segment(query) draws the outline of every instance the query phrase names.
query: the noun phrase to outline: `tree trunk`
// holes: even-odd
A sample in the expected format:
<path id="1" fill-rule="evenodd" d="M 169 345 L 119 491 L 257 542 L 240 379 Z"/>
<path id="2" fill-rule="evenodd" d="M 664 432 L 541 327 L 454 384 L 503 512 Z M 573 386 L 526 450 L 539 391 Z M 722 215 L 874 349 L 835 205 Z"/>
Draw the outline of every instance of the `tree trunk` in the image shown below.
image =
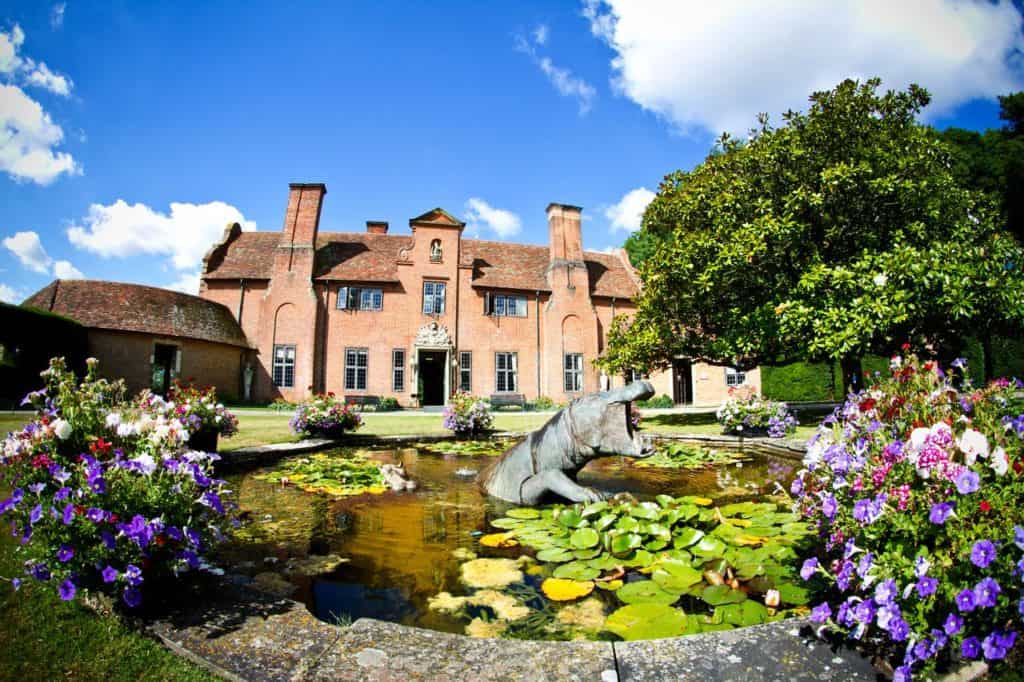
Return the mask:
<path id="1" fill-rule="evenodd" d="M 863 374 L 860 356 L 844 356 L 840 361 L 843 382 L 844 398 L 852 392 L 859 391 L 863 386 Z"/>
<path id="2" fill-rule="evenodd" d="M 984 382 L 986 386 L 994 378 L 994 361 L 992 343 L 992 337 L 990 332 L 986 331 L 981 335 L 981 340 L 983 352 Z"/>

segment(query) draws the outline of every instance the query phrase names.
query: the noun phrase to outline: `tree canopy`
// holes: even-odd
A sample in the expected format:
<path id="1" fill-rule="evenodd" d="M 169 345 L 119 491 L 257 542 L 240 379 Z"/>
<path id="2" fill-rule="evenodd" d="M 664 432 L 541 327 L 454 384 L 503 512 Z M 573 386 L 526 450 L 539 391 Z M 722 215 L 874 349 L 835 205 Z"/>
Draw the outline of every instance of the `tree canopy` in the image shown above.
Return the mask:
<path id="1" fill-rule="evenodd" d="M 846 81 L 831 90 L 813 93 L 807 113 L 788 111 L 775 129 L 763 114 L 745 142 L 723 135 L 715 152 L 691 171 L 677 171 L 666 176 L 644 216 L 642 240 L 655 245 L 640 269 L 645 284 L 633 322 L 620 318 L 613 324 L 603 364 L 610 369 L 665 367 L 675 355 L 743 368 L 805 360 L 844 359 L 872 352 L 887 354 L 907 339 L 935 349 L 954 347 L 961 335 L 1021 329 L 1024 324 L 1024 252 L 1005 227 L 997 203 L 986 193 L 965 187 L 954 171 L 950 151 L 934 132 L 916 121 L 931 97 L 921 87 L 879 93 L 880 80 Z"/>

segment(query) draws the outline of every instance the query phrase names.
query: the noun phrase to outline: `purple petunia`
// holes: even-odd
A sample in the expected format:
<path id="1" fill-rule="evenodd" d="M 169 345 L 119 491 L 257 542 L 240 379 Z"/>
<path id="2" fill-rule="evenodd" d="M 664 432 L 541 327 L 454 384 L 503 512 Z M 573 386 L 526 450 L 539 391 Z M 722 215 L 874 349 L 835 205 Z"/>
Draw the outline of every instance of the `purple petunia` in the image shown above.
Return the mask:
<path id="1" fill-rule="evenodd" d="M 906 640 L 910 633 L 910 629 L 908 624 L 902 617 L 898 617 L 892 619 L 889 625 L 889 630 L 890 636 L 893 641 L 902 641 Z"/>
<path id="2" fill-rule="evenodd" d="M 105 517 L 105 512 L 101 509 L 94 507 L 90 507 L 86 512 L 86 517 L 91 521 L 95 523 L 99 523 L 103 521 Z"/>
<path id="3" fill-rule="evenodd" d="M 970 557 L 972 563 L 981 568 L 986 568 L 995 559 L 996 553 L 995 545 L 988 539 L 976 542 L 972 547 Z"/>
<path id="4" fill-rule="evenodd" d="M 41 520 L 43 513 L 42 504 L 37 504 L 30 512 L 29 522 L 33 525 Z"/>
<path id="5" fill-rule="evenodd" d="M 106 531 L 101 531 L 101 541 L 108 549 L 113 550 L 116 548 L 116 540 L 114 536 L 110 532 Z"/>
<path id="6" fill-rule="evenodd" d="M 995 631 L 982 640 L 982 651 L 986 660 L 1000 660 L 1004 659 L 1008 651 L 1014 644 L 1016 637 L 1016 632 Z"/>
<path id="7" fill-rule="evenodd" d="M 832 610 L 827 602 L 824 602 L 813 608 L 810 615 L 810 621 L 817 623 L 824 623 L 832 616 Z"/>
<path id="8" fill-rule="evenodd" d="M 224 514 L 225 510 L 221 501 L 218 495 L 211 491 L 205 491 L 200 497 L 198 501 L 199 503 L 211 508 L 219 514 Z"/>
<path id="9" fill-rule="evenodd" d="M 824 516 L 830 520 L 834 519 L 837 509 L 837 503 L 835 497 L 829 494 L 822 499 L 821 510 Z"/>
<path id="10" fill-rule="evenodd" d="M 898 587 L 893 579 L 887 579 L 876 586 L 874 593 L 875 600 L 880 604 L 884 604 L 891 603 L 895 598 L 898 593 Z"/>
<path id="11" fill-rule="evenodd" d="M 912 679 L 912 670 L 910 665 L 905 664 L 894 669 L 893 682 L 910 682 Z"/>
<path id="12" fill-rule="evenodd" d="M 955 599 L 959 611 L 963 613 L 973 611 L 976 606 L 975 595 L 973 590 L 965 589 L 958 594 Z"/>
<path id="13" fill-rule="evenodd" d="M 961 645 L 961 652 L 963 657 L 967 659 L 976 659 L 980 652 L 980 644 L 977 638 L 972 636 L 964 639 Z"/>
<path id="14" fill-rule="evenodd" d="M 965 467 L 956 477 L 954 482 L 959 493 L 964 495 L 976 492 L 979 488 L 980 479 L 977 473 Z"/>
<path id="15" fill-rule="evenodd" d="M 128 564 L 125 570 L 125 574 L 127 581 L 131 586 L 136 587 L 140 585 L 144 580 L 141 569 L 132 564 Z"/>
<path id="16" fill-rule="evenodd" d="M 919 578 L 916 588 L 919 596 L 922 598 L 929 596 L 935 593 L 938 585 L 938 580 L 932 577 L 926 575 Z"/>
<path id="17" fill-rule="evenodd" d="M 929 520 L 932 524 L 943 525 L 949 517 L 953 514 L 954 507 L 951 503 L 943 502 L 932 506 L 929 516 Z"/>
<path id="18" fill-rule="evenodd" d="M 983 607 L 988 608 L 996 606 L 998 596 L 1001 592 L 1001 588 L 996 580 L 990 577 L 986 577 L 979 582 L 975 587 L 973 592 L 975 602 L 978 607 Z"/>
<path id="19" fill-rule="evenodd" d="M 123 600 L 129 608 L 136 608 L 141 604 L 142 598 L 141 592 L 138 589 L 131 587 L 124 589 Z"/>
<path id="20" fill-rule="evenodd" d="M 57 557 L 60 562 L 65 563 L 71 559 L 74 555 L 74 549 L 70 545 L 66 544 L 62 544 L 59 548 L 57 553 Z"/>
<path id="21" fill-rule="evenodd" d="M 60 598 L 64 601 L 70 601 L 74 599 L 76 592 L 76 588 L 74 584 L 70 579 L 66 579 L 59 585 L 58 591 Z"/>
<path id="22" fill-rule="evenodd" d="M 11 581 L 12 587 L 14 591 L 18 591 L 20 589 L 21 583 L 22 581 L 18 578 L 12 578 Z"/>
<path id="23" fill-rule="evenodd" d="M 119 575 L 118 571 L 108 564 L 102 571 L 101 574 L 102 578 L 105 583 L 111 583 L 115 581 Z"/>
<path id="24" fill-rule="evenodd" d="M 1020 526 L 1014 526 L 1014 542 L 1018 548 L 1024 550 L 1024 529 Z"/>
<path id="25" fill-rule="evenodd" d="M 813 557 L 804 561 L 800 571 L 800 575 L 803 580 L 809 580 L 814 574 L 819 564 L 818 559 Z"/>
<path id="26" fill-rule="evenodd" d="M 961 631 L 963 624 L 963 618 L 954 613 L 949 613 L 943 624 L 943 629 L 947 635 L 952 636 L 957 634 Z"/>
<path id="27" fill-rule="evenodd" d="M 64 525 L 69 525 L 73 522 L 74 516 L 74 505 L 70 503 L 64 507 L 62 515 L 62 520 Z"/>
<path id="28" fill-rule="evenodd" d="M 61 487 L 54 495 L 54 501 L 57 502 L 66 500 L 71 494 L 71 489 L 68 487 Z"/>

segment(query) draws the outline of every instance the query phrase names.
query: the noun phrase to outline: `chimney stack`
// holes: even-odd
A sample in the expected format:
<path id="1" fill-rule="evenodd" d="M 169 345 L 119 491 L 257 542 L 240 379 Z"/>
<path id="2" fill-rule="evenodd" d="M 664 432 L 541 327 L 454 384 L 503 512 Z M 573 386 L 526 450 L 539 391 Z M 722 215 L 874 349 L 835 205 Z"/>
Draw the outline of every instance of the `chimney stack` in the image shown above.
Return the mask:
<path id="1" fill-rule="evenodd" d="M 316 240 L 323 198 L 326 193 L 326 186 L 321 183 L 290 183 L 289 188 L 289 197 L 283 229 L 281 246 L 313 246 Z"/>
<path id="2" fill-rule="evenodd" d="M 550 242 L 550 260 L 552 265 L 565 262 L 582 264 L 583 260 L 581 225 L 581 207 L 552 203 L 547 208 Z"/>
<path id="3" fill-rule="evenodd" d="M 370 234 L 388 234 L 389 223 L 386 221 L 366 221 L 366 232 Z"/>

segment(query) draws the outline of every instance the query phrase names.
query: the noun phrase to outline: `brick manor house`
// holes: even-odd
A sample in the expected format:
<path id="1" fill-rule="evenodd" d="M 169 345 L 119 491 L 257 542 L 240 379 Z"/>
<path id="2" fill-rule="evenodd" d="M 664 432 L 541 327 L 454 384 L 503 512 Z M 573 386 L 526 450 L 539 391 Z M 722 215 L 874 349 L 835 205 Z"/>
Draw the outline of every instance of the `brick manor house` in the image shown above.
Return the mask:
<path id="1" fill-rule="evenodd" d="M 205 256 L 199 296 L 230 309 L 255 352 L 248 359 L 249 390 L 253 400 L 300 399 L 314 392 L 332 392 L 345 398 L 394 396 L 403 406 L 443 405 L 457 389 L 483 396 L 506 394 L 530 400 L 542 395 L 561 403 L 580 394 L 622 384 L 625 377 L 604 377 L 591 362 L 603 353 L 613 316 L 632 313 L 640 282 L 624 250 L 605 253 L 583 251 L 580 207 L 553 203 L 547 207 L 548 247 L 462 238 L 465 224 L 440 207 L 409 220 L 410 234 L 390 234 L 387 222 L 367 221 L 365 232 L 319 232 L 319 222 L 326 186 L 315 184 L 291 184 L 282 232 L 244 231 L 232 224 Z M 673 396 L 676 403 L 720 403 L 729 384 L 758 382 L 757 371 L 741 374 L 680 359 L 671 370 L 651 378 L 659 392 Z"/>

